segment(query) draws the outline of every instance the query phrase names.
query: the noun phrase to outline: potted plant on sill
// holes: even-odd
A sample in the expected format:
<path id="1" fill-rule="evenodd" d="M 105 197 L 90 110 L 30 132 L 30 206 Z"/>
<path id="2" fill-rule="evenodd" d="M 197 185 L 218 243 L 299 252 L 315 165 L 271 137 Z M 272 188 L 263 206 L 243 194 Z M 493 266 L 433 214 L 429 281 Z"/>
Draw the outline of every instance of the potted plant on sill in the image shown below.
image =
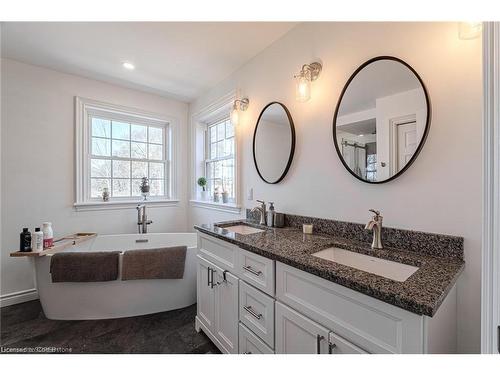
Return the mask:
<path id="1" fill-rule="evenodd" d="M 197 181 L 198 187 L 199 185 L 202 189 L 201 194 L 201 199 L 202 201 L 206 201 L 207 199 L 207 193 L 206 189 L 207 181 L 205 177 L 199 177 Z"/>

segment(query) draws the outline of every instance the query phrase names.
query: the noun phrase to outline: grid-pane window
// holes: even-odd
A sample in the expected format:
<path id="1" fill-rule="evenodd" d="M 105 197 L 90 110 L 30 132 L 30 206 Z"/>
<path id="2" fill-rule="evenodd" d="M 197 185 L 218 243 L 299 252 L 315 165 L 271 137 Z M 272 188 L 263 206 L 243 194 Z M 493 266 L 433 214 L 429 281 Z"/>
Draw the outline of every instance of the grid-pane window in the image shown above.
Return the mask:
<path id="1" fill-rule="evenodd" d="M 150 197 L 168 197 L 167 172 L 168 164 L 167 157 L 168 153 L 167 146 L 167 125 L 152 125 L 142 123 L 138 124 L 131 121 L 116 120 L 97 116 L 90 116 L 90 162 L 90 198 L 100 198 L 104 188 L 108 188 L 111 198 L 133 198 L 141 196 L 140 186 L 142 177 L 148 177 L 150 186 Z"/>
<path id="2" fill-rule="evenodd" d="M 228 192 L 229 202 L 235 202 L 235 145 L 234 128 L 229 119 L 229 118 L 210 124 L 207 129 L 207 146 L 206 173 L 209 196 L 213 198 L 215 192 L 221 193 Z"/>

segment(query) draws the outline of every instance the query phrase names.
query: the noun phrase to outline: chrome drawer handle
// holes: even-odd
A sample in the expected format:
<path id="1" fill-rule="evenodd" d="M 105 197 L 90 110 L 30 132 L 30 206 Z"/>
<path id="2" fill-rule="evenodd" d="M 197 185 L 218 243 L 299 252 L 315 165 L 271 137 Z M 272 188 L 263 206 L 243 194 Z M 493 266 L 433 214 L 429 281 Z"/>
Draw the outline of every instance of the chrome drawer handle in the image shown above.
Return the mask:
<path id="1" fill-rule="evenodd" d="M 321 342 L 324 338 L 325 337 L 319 334 L 316 337 L 317 350 L 317 354 L 321 354 Z"/>
<path id="2" fill-rule="evenodd" d="M 243 269 L 257 276 L 260 276 L 262 273 L 262 271 L 258 271 L 254 270 L 251 266 L 244 266 Z"/>
<path id="3" fill-rule="evenodd" d="M 243 354 L 252 354 L 252 352 L 250 351 L 245 351 L 247 352 L 243 352 Z"/>
<path id="4" fill-rule="evenodd" d="M 258 313 L 253 310 L 251 306 L 244 306 L 243 308 L 254 317 L 259 320 L 262 318 L 262 314 Z"/>
<path id="5" fill-rule="evenodd" d="M 329 354 L 333 354 L 333 350 L 336 348 L 336 344 L 334 343 L 329 343 Z"/>

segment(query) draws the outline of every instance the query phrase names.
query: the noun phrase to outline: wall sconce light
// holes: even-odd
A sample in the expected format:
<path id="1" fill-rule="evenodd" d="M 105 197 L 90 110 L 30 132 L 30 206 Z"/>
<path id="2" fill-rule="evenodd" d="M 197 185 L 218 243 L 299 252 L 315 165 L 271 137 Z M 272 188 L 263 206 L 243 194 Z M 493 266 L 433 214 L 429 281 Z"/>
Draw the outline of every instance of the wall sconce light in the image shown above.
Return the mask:
<path id="1" fill-rule="evenodd" d="M 296 79 L 296 100 L 300 102 L 305 102 L 309 100 L 311 96 L 311 82 L 316 80 L 319 76 L 321 72 L 322 68 L 322 64 L 318 62 L 314 62 L 312 63 L 303 65 L 299 73 L 293 77 Z"/>
<path id="2" fill-rule="evenodd" d="M 242 111 L 246 111 L 249 105 L 249 100 L 248 98 L 244 98 L 242 99 L 238 99 L 234 101 L 230 116 L 230 120 L 232 124 L 232 125 L 236 127 L 239 123 L 239 112 Z"/>
<path id="3" fill-rule="evenodd" d="M 466 40 L 468 40 L 477 38 L 481 35 L 482 29 L 482 22 L 459 22 L 459 39 Z"/>

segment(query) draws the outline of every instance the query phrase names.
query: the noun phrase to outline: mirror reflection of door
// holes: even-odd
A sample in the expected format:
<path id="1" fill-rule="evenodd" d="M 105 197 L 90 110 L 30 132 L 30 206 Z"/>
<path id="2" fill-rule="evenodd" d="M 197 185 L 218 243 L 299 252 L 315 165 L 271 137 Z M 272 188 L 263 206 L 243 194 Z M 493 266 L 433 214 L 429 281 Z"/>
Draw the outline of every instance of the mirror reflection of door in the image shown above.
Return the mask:
<path id="1" fill-rule="evenodd" d="M 369 182 L 382 182 L 390 179 L 403 170 L 414 158 L 427 131 L 429 108 L 427 94 L 421 81 L 413 70 L 401 60 L 390 57 L 379 57 L 371 60 L 361 66 L 350 78 L 344 89 L 337 107 L 334 123 L 334 135 L 337 149 L 347 169 L 359 179 Z"/>
<path id="2" fill-rule="evenodd" d="M 415 152 L 418 144 L 417 142 L 416 121 L 411 122 L 399 124 L 397 126 L 397 159 L 396 172 L 399 172 L 408 162 L 411 158 Z"/>

